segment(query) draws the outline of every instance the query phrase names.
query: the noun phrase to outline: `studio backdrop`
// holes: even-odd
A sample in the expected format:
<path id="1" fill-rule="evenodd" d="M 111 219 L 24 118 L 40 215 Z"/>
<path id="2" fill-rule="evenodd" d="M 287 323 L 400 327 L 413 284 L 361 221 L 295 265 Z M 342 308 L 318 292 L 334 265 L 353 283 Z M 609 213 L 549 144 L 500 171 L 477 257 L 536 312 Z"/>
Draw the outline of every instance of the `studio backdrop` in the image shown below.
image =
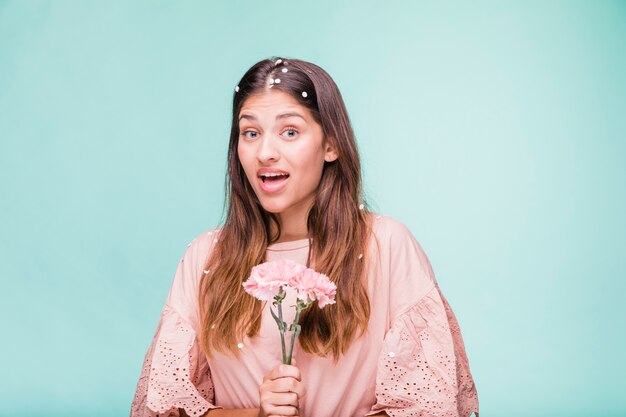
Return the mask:
<path id="1" fill-rule="evenodd" d="M 459 319 L 479 396 L 482 416 L 626 416 L 626 302 L 626 41 L 626 1 L 465 2 L 409 1 L 35 1 L 0 0 L 0 376 L 0 416 L 127 416 L 145 354 L 180 258 L 192 238 L 222 222 L 227 144 L 234 87 L 247 68 L 260 59 L 276 56 L 309 60 L 326 69 L 339 85 L 355 130 L 363 164 L 366 196 L 372 210 L 405 223 L 426 251 L 440 285 Z"/>

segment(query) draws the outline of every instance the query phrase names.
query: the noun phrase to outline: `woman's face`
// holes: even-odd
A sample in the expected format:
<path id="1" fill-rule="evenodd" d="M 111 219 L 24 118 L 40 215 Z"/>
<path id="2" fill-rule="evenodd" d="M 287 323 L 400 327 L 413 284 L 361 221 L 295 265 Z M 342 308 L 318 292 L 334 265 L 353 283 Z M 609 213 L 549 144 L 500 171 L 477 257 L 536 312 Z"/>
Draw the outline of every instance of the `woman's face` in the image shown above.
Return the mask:
<path id="1" fill-rule="evenodd" d="M 315 121 L 309 110 L 288 94 L 279 90 L 270 90 L 250 96 L 244 103 L 239 114 L 239 127 L 238 156 L 248 180 L 252 186 L 261 204 L 266 211 L 278 214 L 280 218 L 287 216 L 306 216 L 309 209 L 313 204 L 325 161 L 331 162 L 338 156 L 330 144 L 324 144 L 324 137 L 321 126 Z"/>

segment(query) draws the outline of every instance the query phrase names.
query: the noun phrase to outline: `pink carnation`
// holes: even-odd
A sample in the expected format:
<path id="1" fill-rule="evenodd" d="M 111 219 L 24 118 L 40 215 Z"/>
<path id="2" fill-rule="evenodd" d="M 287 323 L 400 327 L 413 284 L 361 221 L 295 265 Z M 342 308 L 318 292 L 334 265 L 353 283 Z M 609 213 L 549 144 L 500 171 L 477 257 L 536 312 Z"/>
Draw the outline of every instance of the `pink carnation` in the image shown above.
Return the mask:
<path id="1" fill-rule="evenodd" d="M 289 260 L 278 260 L 280 261 L 266 262 L 258 265 L 252 268 L 251 275 L 243 284 L 245 291 L 256 298 L 263 301 L 272 300 L 279 292 L 281 287 L 288 286 L 292 278 L 302 273 L 307 268 Z"/>
<path id="2" fill-rule="evenodd" d="M 329 304 L 335 304 L 336 286 L 326 275 L 317 272 L 310 268 L 306 268 L 301 273 L 294 275 L 288 285 L 296 290 L 298 299 L 306 302 L 309 300 L 318 300 L 318 307 L 322 308 Z"/>
<path id="3" fill-rule="evenodd" d="M 276 261 L 263 263 L 252 268 L 251 274 L 243 284 L 245 291 L 256 298 L 263 301 L 275 300 L 276 313 L 270 305 L 272 316 L 276 320 L 281 336 L 281 344 L 284 364 L 291 364 L 293 350 L 295 339 L 300 333 L 300 327 L 298 321 L 301 312 L 310 306 L 313 300 L 317 300 L 319 309 L 335 302 L 336 286 L 327 276 L 289 260 Z M 280 291 L 288 288 L 295 290 L 299 301 L 293 307 L 297 308 L 294 321 L 288 328 L 296 330 L 291 332 L 291 343 L 288 355 L 285 343 L 285 335 L 287 327 L 282 318 L 282 302 L 285 294 Z"/>

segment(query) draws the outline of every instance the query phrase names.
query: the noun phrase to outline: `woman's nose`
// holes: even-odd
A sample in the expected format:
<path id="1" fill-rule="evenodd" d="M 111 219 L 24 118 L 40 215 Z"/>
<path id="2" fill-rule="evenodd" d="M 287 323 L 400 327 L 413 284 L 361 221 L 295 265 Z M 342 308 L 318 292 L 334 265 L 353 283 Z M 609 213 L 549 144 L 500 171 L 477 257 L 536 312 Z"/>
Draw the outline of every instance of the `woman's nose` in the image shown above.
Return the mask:
<path id="1" fill-rule="evenodd" d="M 259 146 L 257 150 L 257 157 L 259 161 L 264 163 L 276 161 L 278 160 L 280 155 L 277 148 L 276 138 L 268 134 L 259 141 Z"/>

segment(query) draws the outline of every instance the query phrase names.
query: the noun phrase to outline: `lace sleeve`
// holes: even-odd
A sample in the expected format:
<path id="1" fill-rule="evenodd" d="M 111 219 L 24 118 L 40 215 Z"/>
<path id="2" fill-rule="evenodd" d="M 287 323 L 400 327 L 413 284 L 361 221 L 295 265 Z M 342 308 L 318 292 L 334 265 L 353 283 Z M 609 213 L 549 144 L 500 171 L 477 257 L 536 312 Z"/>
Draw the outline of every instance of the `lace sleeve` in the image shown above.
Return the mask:
<path id="1" fill-rule="evenodd" d="M 208 364 L 198 345 L 194 329 L 173 308 L 166 304 L 162 312 L 156 332 L 146 355 L 131 409 L 130 417 L 149 417 L 164 416 L 179 417 L 179 408 L 184 410 L 191 417 L 201 417 L 207 410 L 220 407 L 214 406 L 214 391 Z"/>
<path id="2" fill-rule="evenodd" d="M 406 417 L 410 416 L 467 417 L 474 413 L 478 414 L 478 399 L 458 323 L 450 307 L 436 286 L 415 305 L 396 318 L 387 333 L 379 359 L 377 375 L 376 394 L 377 401 L 369 415 L 384 411 L 391 417 Z"/>

